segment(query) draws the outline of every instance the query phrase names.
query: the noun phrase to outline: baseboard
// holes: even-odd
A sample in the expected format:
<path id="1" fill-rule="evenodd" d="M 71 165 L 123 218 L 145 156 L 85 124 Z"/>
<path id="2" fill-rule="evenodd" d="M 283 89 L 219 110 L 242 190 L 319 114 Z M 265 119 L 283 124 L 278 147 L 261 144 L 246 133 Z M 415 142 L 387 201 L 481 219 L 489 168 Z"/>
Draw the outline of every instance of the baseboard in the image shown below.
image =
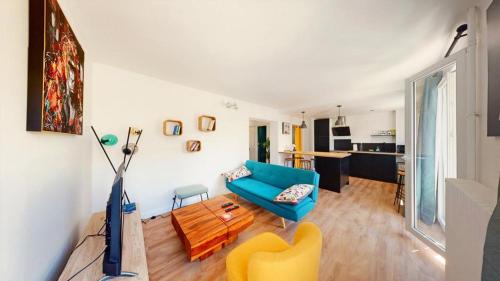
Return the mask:
<path id="1" fill-rule="evenodd" d="M 170 213 L 170 208 L 166 207 L 164 208 L 159 208 L 151 210 L 146 211 L 142 211 L 141 209 L 141 218 L 144 219 L 148 219 L 152 217 L 153 216 L 164 215 L 162 214 Z"/>

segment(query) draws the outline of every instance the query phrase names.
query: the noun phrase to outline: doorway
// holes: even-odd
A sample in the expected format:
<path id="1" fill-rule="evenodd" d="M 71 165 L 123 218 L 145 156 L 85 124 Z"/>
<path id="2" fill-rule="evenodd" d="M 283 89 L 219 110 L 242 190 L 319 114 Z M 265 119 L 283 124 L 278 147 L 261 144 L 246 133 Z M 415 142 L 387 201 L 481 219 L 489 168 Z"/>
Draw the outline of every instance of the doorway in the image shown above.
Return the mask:
<path id="1" fill-rule="evenodd" d="M 467 141 L 458 137 L 464 135 L 468 128 L 462 121 L 468 117 L 464 107 L 466 103 L 466 51 L 464 50 L 443 60 L 435 65 L 407 80 L 406 110 L 407 138 L 409 146 L 407 153 L 408 158 L 405 162 L 407 194 L 406 202 L 410 202 L 406 207 L 408 229 L 418 238 L 443 255 L 446 248 L 445 230 L 446 226 L 446 178 L 465 177 L 466 169 L 462 163 L 466 161 L 468 152 Z"/>
<path id="2" fill-rule="evenodd" d="M 267 121 L 250 120 L 249 130 L 249 159 L 255 161 L 266 163 L 269 159 L 269 152 L 268 154 L 269 148 L 268 146 L 269 142 L 269 135 L 270 125 Z"/>
<path id="3" fill-rule="evenodd" d="M 300 126 L 296 125 L 293 125 L 292 128 L 292 143 L 294 146 L 295 151 L 303 151 L 302 138 L 302 132 Z M 301 164 L 300 159 L 296 159 L 298 160 L 295 160 L 295 164 L 294 167 L 301 167 Z M 302 157 L 302 155 L 297 154 L 296 156 L 297 158 Z"/>
<path id="4" fill-rule="evenodd" d="M 258 153 L 258 162 L 262 162 L 265 163 L 267 159 L 266 154 L 266 149 L 265 145 L 267 137 L 267 126 L 258 126 L 257 129 L 257 133 Z"/>

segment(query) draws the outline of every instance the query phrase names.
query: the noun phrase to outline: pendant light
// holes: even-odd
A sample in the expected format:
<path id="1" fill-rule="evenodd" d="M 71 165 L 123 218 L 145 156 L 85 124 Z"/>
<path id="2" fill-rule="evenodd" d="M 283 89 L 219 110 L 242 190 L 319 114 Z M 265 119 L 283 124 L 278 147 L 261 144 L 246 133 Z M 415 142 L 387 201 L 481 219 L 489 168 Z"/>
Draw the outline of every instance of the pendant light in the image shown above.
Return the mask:
<path id="1" fill-rule="evenodd" d="M 343 105 L 337 105 L 338 111 L 338 116 L 336 121 L 335 122 L 335 126 L 337 127 L 341 127 L 346 126 L 346 118 L 345 116 L 341 116 L 340 114 L 340 110 L 342 106 Z"/>
<path id="2" fill-rule="evenodd" d="M 302 119 L 302 124 L 300 126 L 301 129 L 307 129 L 307 126 L 305 122 L 304 117 L 305 111 L 300 112 L 302 113 L 303 121 Z"/>

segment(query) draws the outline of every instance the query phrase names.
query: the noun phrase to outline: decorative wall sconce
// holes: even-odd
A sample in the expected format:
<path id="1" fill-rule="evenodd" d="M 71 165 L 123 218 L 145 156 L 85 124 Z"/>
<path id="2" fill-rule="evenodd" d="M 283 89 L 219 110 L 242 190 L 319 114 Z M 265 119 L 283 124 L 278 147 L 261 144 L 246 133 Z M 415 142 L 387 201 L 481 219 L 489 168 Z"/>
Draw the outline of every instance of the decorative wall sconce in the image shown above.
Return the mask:
<path id="1" fill-rule="evenodd" d="M 224 106 L 228 109 L 232 109 L 237 110 L 239 109 L 238 106 L 236 102 L 224 101 Z"/>

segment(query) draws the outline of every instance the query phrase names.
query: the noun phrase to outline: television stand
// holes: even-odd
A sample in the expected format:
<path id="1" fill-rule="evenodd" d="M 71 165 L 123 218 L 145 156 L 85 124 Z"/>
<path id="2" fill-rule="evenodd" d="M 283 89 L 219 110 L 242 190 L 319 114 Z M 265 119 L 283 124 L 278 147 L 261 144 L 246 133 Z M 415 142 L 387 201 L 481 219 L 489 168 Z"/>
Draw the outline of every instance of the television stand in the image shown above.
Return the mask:
<path id="1" fill-rule="evenodd" d="M 122 271 L 122 273 L 118 276 L 106 276 L 102 277 L 99 281 L 101 281 L 110 280 L 114 278 L 125 277 L 134 277 L 138 275 L 137 273 L 132 272 Z"/>
<path id="2" fill-rule="evenodd" d="M 127 277 L 126 280 L 135 281 L 148 281 L 149 279 L 143 233 L 139 209 L 129 214 L 124 214 L 123 243 L 123 250 L 122 269 L 127 270 L 122 272 L 122 276 L 115 277 Z M 61 281 L 66 281 L 74 274 L 84 267 L 102 252 L 105 246 L 105 241 L 104 237 L 89 237 L 83 244 L 72 253 L 63 271 L 58 280 Z M 72 281 L 95 280 L 110 280 L 113 276 L 103 276 L 102 267 L 103 257 L 100 257 L 96 262 L 76 276 Z M 103 224 L 106 216 L 105 212 L 99 212 L 92 215 L 87 225 L 78 242 L 81 243 L 85 236 L 89 234 L 96 234 Z"/>

